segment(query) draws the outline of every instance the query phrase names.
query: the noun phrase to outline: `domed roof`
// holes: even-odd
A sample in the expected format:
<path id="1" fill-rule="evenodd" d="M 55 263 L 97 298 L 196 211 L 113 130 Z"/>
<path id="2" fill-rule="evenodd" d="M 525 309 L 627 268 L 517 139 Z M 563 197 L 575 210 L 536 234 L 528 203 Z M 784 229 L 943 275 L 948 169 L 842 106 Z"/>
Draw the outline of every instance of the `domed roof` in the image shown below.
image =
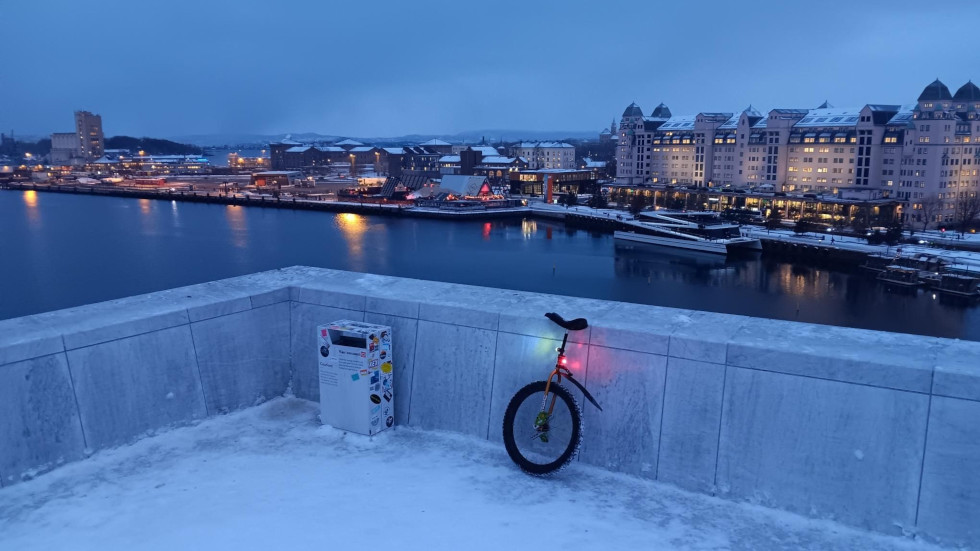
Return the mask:
<path id="1" fill-rule="evenodd" d="M 634 117 L 643 117 L 642 110 L 635 103 L 631 103 L 626 109 L 623 114 L 623 118 Z"/>
<path id="2" fill-rule="evenodd" d="M 971 81 L 969 81 L 959 88 L 953 97 L 955 101 L 973 102 L 980 100 L 980 88 Z"/>
<path id="3" fill-rule="evenodd" d="M 938 79 L 927 86 L 923 91 L 918 98 L 918 101 L 934 101 L 951 100 L 952 96 L 948 88 Z"/>
<path id="4" fill-rule="evenodd" d="M 651 115 L 652 118 L 656 118 L 669 119 L 672 115 L 669 109 L 664 103 L 660 103 L 653 111 Z"/>

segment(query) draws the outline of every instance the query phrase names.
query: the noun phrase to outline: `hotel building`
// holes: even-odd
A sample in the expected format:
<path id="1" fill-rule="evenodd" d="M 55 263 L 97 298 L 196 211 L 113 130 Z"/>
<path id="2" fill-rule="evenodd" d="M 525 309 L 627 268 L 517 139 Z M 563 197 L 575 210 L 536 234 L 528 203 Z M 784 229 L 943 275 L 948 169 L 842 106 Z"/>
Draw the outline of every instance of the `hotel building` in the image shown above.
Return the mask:
<path id="1" fill-rule="evenodd" d="M 772 109 L 765 115 L 750 106 L 739 113 L 701 113 L 691 116 L 674 116 L 664 104 L 658 105 L 647 117 L 635 102 L 626 108 L 620 122 L 616 182 L 633 186 L 666 185 L 828 195 L 863 190 L 868 198 L 887 197 L 902 200 L 906 219 L 923 221 L 923 202 L 938 200 L 941 204 L 930 222 L 953 222 L 958 200 L 977 197 L 980 165 L 980 88 L 968 81 L 953 94 L 938 78 L 923 90 L 916 103 L 908 105 L 869 104 L 859 108 L 837 108 L 825 103 L 814 109 Z"/>

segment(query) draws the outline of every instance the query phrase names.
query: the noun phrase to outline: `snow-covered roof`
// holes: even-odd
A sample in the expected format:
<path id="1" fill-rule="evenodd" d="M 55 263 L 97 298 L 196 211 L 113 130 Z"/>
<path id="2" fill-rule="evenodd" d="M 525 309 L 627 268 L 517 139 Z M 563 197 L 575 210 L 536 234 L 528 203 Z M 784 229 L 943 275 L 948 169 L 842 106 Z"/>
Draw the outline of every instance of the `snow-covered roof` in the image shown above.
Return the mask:
<path id="1" fill-rule="evenodd" d="M 341 146 L 346 145 L 356 146 L 360 146 L 365 145 L 362 143 L 354 140 L 348 139 L 344 139 L 346 140 L 341 141 L 336 144 Z"/>
<path id="2" fill-rule="evenodd" d="M 442 140 L 436 139 L 430 139 L 432 140 L 417 144 L 420 146 L 449 146 L 453 144 L 451 144 Z"/>
<path id="3" fill-rule="evenodd" d="M 510 164 L 516 161 L 519 158 L 513 157 L 509 157 L 497 155 L 493 155 L 484 157 L 481 162 L 483 164 Z"/>
<path id="4" fill-rule="evenodd" d="M 443 163 L 458 163 L 462 161 L 460 155 L 445 155 L 439 158 L 438 162 Z"/>
<path id="5" fill-rule="evenodd" d="M 585 168 L 604 168 L 608 165 L 606 161 L 594 161 L 590 159 L 585 162 Z"/>
<path id="6" fill-rule="evenodd" d="M 308 146 L 293 146 L 295 147 L 291 147 L 286 150 L 287 153 L 302 153 L 307 151 L 311 148 Z"/>
<path id="7" fill-rule="evenodd" d="M 886 124 L 889 125 L 896 125 L 903 126 L 908 124 L 913 120 L 914 114 L 914 109 L 917 105 L 902 105 L 899 110 Z"/>
<path id="8" fill-rule="evenodd" d="M 343 148 L 335 146 L 316 146 L 316 149 L 322 152 L 342 152 L 346 151 Z"/>
<path id="9" fill-rule="evenodd" d="M 384 148 L 380 148 L 386 152 L 386 153 L 394 155 L 404 154 L 405 152 L 404 148 L 398 147 L 382 147 Z"/>
<path id="10" fill-rule="evenodd" d="M 369 152 L 373 150 L 375 148 L 368 146 L 361 146 L 357 147 L 352 147 L 349 151 L 353 153 L 358 153 Z"/>
<path id="11" fill-rule="evenodd" d="M 740 114 L 734 114 L 724 123 L 718 127 L 718 130 L 732 130 L 737 129 Z"/>
<path id="12" fill-rule="evenodd" d="M 555 142 L 521 142 L 517 147 L 524 148 L 574 148 L 574 146 L 570 144 L 563 142 Z"/>
<path id="13" fill-rule="evenodd" d="M 812 127 L 843 126 L 855 126 L 859 119 L 861 108 L 828 108 L 824 109 L 814 109 L 809 111 L 805 116 L 793 126 L 799 128 Z"/>
<path id="14" fill-rule="evenodd" d="M 486 180 L 486 176 L 450 175 L 444 175 L 439 186 L 443 191 L 450 191 L 461 196 L 477 196 Z"/>
<path id="15" fill-rule="evenodd" d="M 689 115 L 685 116 L 678 116 L 672 117 L 659 126 L 658 131 L 662 131 L 667 130 L 671 131 L 684 130 L 693 130 L 696 117 L 695 115 Z"/>
<path id="16" fill-rule="evenodd" d="M 287 135 L 286 137 L 274 143 L 276 143 L 284 145 L 301 145 L 300 142 L 295 141 L 293 140 Z"/>
<path id="17" fill-rule="evenodd" d="M 767 127 L 768 119 L 764 117 L 763 117 L 750 127 L 753 129 L 758 129 L 765 128 Z"/>

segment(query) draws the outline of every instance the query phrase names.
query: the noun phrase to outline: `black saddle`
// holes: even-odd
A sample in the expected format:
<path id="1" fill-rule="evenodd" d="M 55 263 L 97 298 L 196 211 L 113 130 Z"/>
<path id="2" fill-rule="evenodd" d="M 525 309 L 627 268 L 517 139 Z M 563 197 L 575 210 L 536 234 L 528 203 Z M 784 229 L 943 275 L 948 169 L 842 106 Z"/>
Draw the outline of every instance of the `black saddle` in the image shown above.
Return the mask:
<path id="1" fill-rule="evenodd" d="M 551 312 L 544 315 L 552 321 L 563 328 L 570 331 L 577 331 L 586 329 L 588 326 L 588 321 L 584 318 L 579 318 L 567 321 L 565 320 L 559 315 L 557 313 Z"/>

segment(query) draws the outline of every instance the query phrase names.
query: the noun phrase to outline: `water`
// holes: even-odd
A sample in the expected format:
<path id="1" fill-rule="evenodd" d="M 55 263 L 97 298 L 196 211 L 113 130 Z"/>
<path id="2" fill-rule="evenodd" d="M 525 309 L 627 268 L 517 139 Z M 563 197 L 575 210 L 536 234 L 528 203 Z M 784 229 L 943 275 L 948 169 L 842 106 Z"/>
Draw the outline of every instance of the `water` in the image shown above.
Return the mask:
<path id="1" fill-rule="evenodd" d="M 634 251 L 617 245 L 610 235 L 565 229 L 562 224 L 537 221 L 456 222 L 325 213 L 0 190 L 0 319 L 8 318 L 293 265 L 305 265 L 470 284 L 902 332 L 980 340 L 980 307 L 945 302 L 929 293 L 914 295 L 891 293 L 864 274 L 798 266 L 757 257 L 733 259 L 652 247 Z"/>

